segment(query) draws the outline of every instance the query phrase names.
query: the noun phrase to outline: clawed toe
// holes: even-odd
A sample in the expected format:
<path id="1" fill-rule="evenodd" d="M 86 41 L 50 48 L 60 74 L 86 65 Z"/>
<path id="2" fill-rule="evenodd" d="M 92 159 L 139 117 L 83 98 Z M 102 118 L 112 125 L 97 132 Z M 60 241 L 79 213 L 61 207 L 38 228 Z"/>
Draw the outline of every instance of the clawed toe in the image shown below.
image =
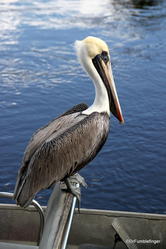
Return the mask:
<path id="1" fill-rule="evenodd" d="M 77 199 L 78 203 L 78 211 L 80 208 L 81 196 L 80 185 L 81 185 L 87 188 L 87 185 L 83 177 L 77 173 L 76 174 L 65 179 L 65 181 L 61 183 L 61 189 L 68 192 L 72 193 Z"/>

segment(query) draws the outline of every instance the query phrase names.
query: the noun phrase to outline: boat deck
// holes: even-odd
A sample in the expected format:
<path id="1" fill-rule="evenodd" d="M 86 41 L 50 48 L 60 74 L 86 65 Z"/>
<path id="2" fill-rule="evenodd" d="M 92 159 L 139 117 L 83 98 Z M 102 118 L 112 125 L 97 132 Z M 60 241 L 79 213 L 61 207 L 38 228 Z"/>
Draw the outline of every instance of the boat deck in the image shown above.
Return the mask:
<path id="1" fill-rule="evenodd" d="M 166 241 L 165 237 L 166 231 L 166 215 L 149 214 L 125 212 L 111 211 L 98 210 L 80 209 L 80 214 L 76 208 L 67 247 L 69 249 L 109 249 L 113 248 L 115 240 L 115 235 L 119 233 L 120 237 L 127 242 L 117 241 L 115 249 L 125 249 L 127 248 L 132 249 L 155 248 L 166 249 Z M 0 231 L 1 229 L 0 238 L 0 242 L 16 243 L 30 245 L 32 246 L 27 248 L 34 249 L 38 248 L 36 243 L 39 235 L 39 215 L 35 208 L 31 206 L 29 208 L 25 209 L 20 208 L 15 205 L 0 204 Z M 4 247 L 5 244 L 0 243 L 0 248 L 6 249 L 10 247 Z M 22 249 L 26 248 L 20 245 Z M 10 248 L 14 249 L 16 248 L 11 246 Z M 44 211 L 45 207 L 43 207 Z"/>

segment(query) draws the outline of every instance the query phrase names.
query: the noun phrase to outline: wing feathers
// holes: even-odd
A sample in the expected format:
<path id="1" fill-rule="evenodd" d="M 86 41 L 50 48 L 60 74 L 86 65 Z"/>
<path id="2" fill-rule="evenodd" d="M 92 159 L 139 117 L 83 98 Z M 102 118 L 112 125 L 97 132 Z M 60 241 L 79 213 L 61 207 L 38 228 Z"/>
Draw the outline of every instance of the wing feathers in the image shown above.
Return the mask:
<path id="1" fill-rule="evenodd" d="M 31 159 L 32 159 L 33 155 L 37 150 L 51 135 L 51 134 L 55 133 L 63 127 L 66 127 L 68 122 L 68 119 L 66 119 L 66 116 L 74 113 L 83 111 L 83 110 L 87 109 L 88 106 L 86 104 L 82 103 L 73 107 L 66 112 L 61 115 L 50 122 L 45 126 L 37 130 L 33 135 L 28 144 L 24 153 L 24 156 L 22 161 L 22 165 L 19 171 L 16 184 L 15 186 L 14 195 L 14 199 L 17 199 L 17 197 L 19 194 L 22 187 L 21 187 L 24 183 L 24 178 L 28 169 L 29 164 Z"/>
<path id="2" fill-rule="evenodd" d="M 17 200 L 20 205 L 26 205 L 28 199 L 30 199 L 40 190 L 48 187 L 54 182 L 56 182 L 74 173 L 94 158 L 96 154 L 99 150 L 105 141 L 108 134 L 109 126 L 109 119 L 107 114 L 94 113 L 89 116 L 81 115 L 76 115 L 78 116 L 72 114 L 68 116 L 71 126 L 65 130 L 63 126 L 62 132 L 56 132 L 51 135 L 36 151 L 33 155 L 29 163 L 27 172 L 17 196 Z M 24 201 L 22 196 L 25 196 Z"/>

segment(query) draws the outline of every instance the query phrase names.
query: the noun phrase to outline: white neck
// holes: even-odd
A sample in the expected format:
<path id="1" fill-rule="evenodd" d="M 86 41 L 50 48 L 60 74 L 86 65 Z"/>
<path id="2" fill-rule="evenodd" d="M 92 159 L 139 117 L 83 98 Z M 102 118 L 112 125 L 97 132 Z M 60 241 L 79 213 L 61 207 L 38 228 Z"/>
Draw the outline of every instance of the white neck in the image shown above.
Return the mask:
<path id="1" fill-rule="evenodd" d="M 93 103 L 89 108 L 84 111 L 83 110 L 83 114 L 87 114 L 88 115 L 94 112 L 99 112 L 99 113 L 103 112 L 107 112 L 107 113 L 110 117 L 110 111 L 108 94 L 105 86 L 100 76 L 97 71 L 92 62 L 92 60 L 87 54 L 85 47 L 79 44 L 77 44 L 81 42 L 77 42 L 76 47 L 77 45 L 77 52 L 80 62 L 85 70 L 91 78 L 93 81 L 95 88 L 95 98 Z"/>

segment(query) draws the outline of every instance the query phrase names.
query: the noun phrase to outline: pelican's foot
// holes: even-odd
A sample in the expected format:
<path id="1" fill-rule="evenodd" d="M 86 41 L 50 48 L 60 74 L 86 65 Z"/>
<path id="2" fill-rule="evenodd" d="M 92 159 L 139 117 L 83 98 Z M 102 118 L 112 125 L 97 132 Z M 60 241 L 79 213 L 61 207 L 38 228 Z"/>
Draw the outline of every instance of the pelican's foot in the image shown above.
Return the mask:
<path id="1" fill-rule="evenodd" d="M 80 185 L 85 186 L 83 187 L 87 187 L 87 185 L 83 177 L 77 173 L 76 174 L 65 179 L 65 183 L 67 188 L 66 189 L 62 182 L 61 187 L 61 189 L 67 191 L 71 193 L 77 198 L 78 202 L 78 206 L 80 206 L 81 196 Z"/>
<path id="2" fill-rule="evenodd" d="M 88 187 L 87 182 L 86 184 L 85 179 L 79 174 L 78 173 L 74 174 L 74 175 L 69 177 L 69 179 L 71 179 L 78 182 L 79 184 L 86 188 Z"/>
<path id="3" fill-rule="evenodd" d="M 74 179 L 71 177 L 70 177 L 66 179 L 65 182 L 65 183 L 67 187 L 67 191 L 71 193 L 75 196 L 76 196 L 76 197 L 79 203 L 81 200 L 81 196 L 80 185 L 76 179 L 74 177 Z"/>

